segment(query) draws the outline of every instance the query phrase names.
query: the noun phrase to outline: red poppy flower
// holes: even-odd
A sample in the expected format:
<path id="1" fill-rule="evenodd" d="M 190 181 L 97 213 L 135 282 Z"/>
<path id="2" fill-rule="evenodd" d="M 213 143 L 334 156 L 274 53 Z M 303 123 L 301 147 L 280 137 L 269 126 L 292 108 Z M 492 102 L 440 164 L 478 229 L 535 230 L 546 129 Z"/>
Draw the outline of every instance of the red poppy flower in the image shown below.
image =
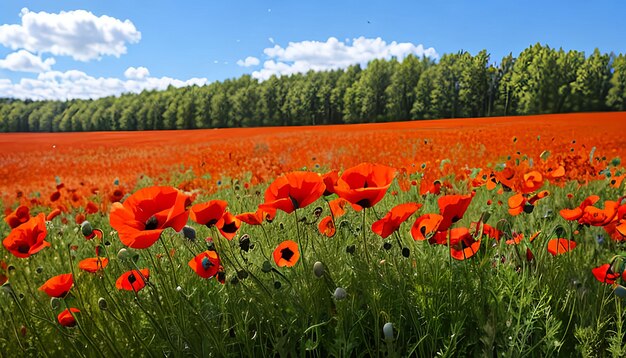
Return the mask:
<path id="1" fill-rule="evenodd" d="M 60 298 L 65 297 L 70 290 L 73 284 L 73 277 L 71 273 L 54 276 L 47 281 L 38 289 L 45 292 L 48 296 Z"/>
<path id="2" fill-rule="evenodd" d="M 614 188 L 618 188 L 622 185 L 621 184 L 626 177 L 626 173 L 619 176 L 614 177 L 610 180 L 609 185 Z"/>
<path id="3" fill-rule="evenodd" d="M 604 264 L 599 267 L 592 269 L 593 274 L 597 280 L 603 283 L 610 284 L 614 284 L 616 280 L 620 277 L 620 274 L 613 272 L 610 264 Z"/>
<path id="4" fill-rule="evenodd" d="M 584 209 L 588 206 L 595 204 L 596 202 L 600 200 L 600 197 L 596 195 L 591 195 L 582 202 L 579 207 L 572 209 L 563 209 L 559 212 L 562 217 L 566 220 L 577 220 L 582 217 Z"/>
<path id="5" fill-rule="evenodd" d="M 414 240 L 419 241 L 425 240 L 434 233 L 436 232 L 443 219 L 442 215 L 434 214 L 425 214 L 416 219 L 411 229 L 411 234 Z"/>
<path id="6" fill-rule="evenodd" d="M 56 209 L 55 209 L 48 214 L 46 218 L 46 221 L 51 221 L 56 217 L 61 214 L 62 211 L 58 208 Z"/>
<path id="7" fill-rule="evenodd" d="M 220 219 L 216 224 L 216 226 L 221 234 L 226 238 L 230 240 L 235 236 L 241 225 L 241 221 L 234 215 L 229 212 L 224 212 L 223 216 Z"/>
<path id="8" fill-rule="evenodd" d="M 73 308 L 66 309 L 60 313 L 57 317 L 59 324 L 65 327 L 73 327 L 76 325 L 76 321 L 74 315 L 73 317 L 72 313 L 80 313 L 80 310 L 72 307 Z"/>
<path id="9" fill-rule="evenodd" d="M 344 215 L 346 211 L 345 210 L 345 206 L 350 203 L 345 199 L 341 198 L 337 198 L 328 202 L 331 212 L 335 219 L 340 217 Z"/>
<path id="10" fill-rule="evenodd" d="M 214 226 L 221 219 L 224 214 L 227 204 L 227 202 L 222 200 L 212 200 L 205 203 L 197 204 L 193 205 L 190 209 L 190 218 L 195 222 L 202 225 L 205 225 L 210 228 Z"/>
<path id="11" fill-rule="evenodd" d="M 30 210 L 27 206 L 21 205 L 3 219 L 8 224 L 11 229 L 15 228 L 22 224 L 26 222 L 30 219 Z"/>
<path id="12" fill-rule="evenodd" d="M 478 222 L 472 222 L 470 226 L 475 228 L 474 232 L 474 236 L 478 236 L 480 234 L 479 230 L 481 229 L 481 226 L 477 226 L 480 224 L 482 225 L 482 235 L 494 240 L 499 241 L 503 234 L 503 232 L 492 226 L 484 223 Z"/>
<path id="13" fill-rule="evenodd" d="M 78 213 L 75 217 L 75 223 L 79 225 L 83 223 L 86 219 L 85 215 L 82 213 Z"/>
<path id="14" fill-rule="evenodd" d="M 449 195 L 443 196 L 438 199 L 438 204 L 440 209 L 440 213 L 443 218 L 441 223 L 438 228 L 438 231 L 446 231 L 453 224 L 460 220 L 469 206 L 474 195 L 474 191 L 472 194 L 466 195 Z"/>
<path id="15" fill-rule="evenodd" d="M 112 193 L 109 196 L 109 201 L 112 203 L 119 202 L 124 198 L 125 194 L 124 189 L 120 187 L 119 187 L 115 189 L 114 189 Z"/>
<path id="16" fill-rule="evenodd" d="M 407 203 L 405 204 L 401 204 L 394 207 L 381 219 L 373 223 L 372 227 L 372 231 L 383 238 L 386 238 L 399 229 L 400 225 L 405 221 L 423 205 L 416 203 Z"/>
<path id="17" fill-rule="evenodd" d="M 105 257 L 96 257 L 92 258 L 88 258 L 81 260 L 78 264 L 78 268 L 82 270 L 90 273 L 94 273 L 105 268 L 108 264 L 109 260 Z"/>
<path id="18" fill-rule="evenodd" d="M 524 212 L 531 213 L 535 203 L 540 199 L 544 198 L 549 195 L 549 191 L 545 190 L 536 194 L 529 198 L 527 194 L 518 194 L 511 196 L 508 200 L 509 209 L 509 213 L 514 216 L 518 215 Z"/>
<path id="19" fill-rule="evenodd" d="M 318 225 L 319 232 L 327 237 L 332 237 L 335 235 L 336 231 L 335 225 L 331 216 L 327 216 L 320 220 L 320 221 Z"/>
<path id="20" fill-rule="evenodd" d="M 441 181 L 437 180 L 435 180 L 431 182 L 424 180 L 423 179 L 420 185 L 420 194 L 423 195 L 431 194 L 432 195 L 439 195 L 441 192 L 441 185 L 442 187 Z"/>
<path id="21" fill-rule="evenodd" d="M 267 218 L 269 218 L 269 214 L 265 213 L 262 209 L 257 209 L 256 212 L 247 212 L 236 215 L 236 218 L 243 222 L 247 223 L 249 225 L 262 225 L 264 220 Z"/>
<path id="22" fill-rule="evenodd" d="M 384 197 L 396 174 L 396 169 L 382 165 L 369 163 L 362 163 L 344 171 L 339 179 L 335 188 L 335 193 L 347 200 L 352 204 L 355 210 L 372 207 Z"/>
<path id="23" fill-rule="evenodd" d="M 604 226 L 610 223 L 617 214 L 617 210 L 620 204 L 616 201 L 605 201 L 604 205 L 604 209 L 600 209 L 593 206 L 588 206 L 583 210 L 583 214 L 578 221 L 580 224 L 584 224 L 594 226 Z"/>
<path id="24" fill-rule="evenodd" d="M 299 259 L 300 255 L 297 243 L 291 240 L 286 240 L 277 246 L 273 253 L 273 257 L 275 262 L 277 266 L 282 267 L 286 266 L 291 267 L 295 265 Z"/>
<path id="25" fill-rule="evenodd" d="M 0 261 L 0 286 L 7 282 L 8 280 L 7 272 L 8 268 L 8 267 L 5 261 L 1 260 Z"/>
<path id="26" fill-rule="evenodd" d="M 118 232 L 120 239 L 123 244 L 132 248 L 141 249 L 149 247 L 157 241 L 165 228 L 170 227 L 179 232 L 186 224 L 189 214 L 187 207 L 190 203 L 189 197 L 176 189 L 169 187 L 149 187 L 138 191 L 126 199 L 123 204 L 117 203 L 112 204 L 110 215 L 110 225 Z"/>
<path id="27" fill-rule="evenodd" d="M 563 254 L 572 250 L 577 246 L 576 242 L 562 238 L 553 239 L 548 242 L 547 251 L 554 256 Z"/>
<path id="28" fill-rule="evenodd" d="M 139 271 L 135 270 L 129 271 L 121 275 L 116 281 L 116 288 L 119 290 L 135 291 L 136 292 L 140 290 L 145 287 L 147 281 L 143 281 L 149 279 L 149 269 L 142 269 Z"/>
<path id="29" fill-rule="evenodd" d="M 40 214 L 30 219 L 25 223 L 13 229 L 10 233 L 8 237 L 3 240 L 4 247 L 15 256 L 21 258 L 25 258 L 38 252 L 44 248 L 51 245 L 45 241 L 47 230 L 44 218 L 45 214 L 41 213 Z"/>
<path id="30" fill-rule="evenodd" d="M 520 190 L 523 193 L 530 193 L 535 191 L 541 188 L 544 184 L 544 180 L 542 174 L 537 171 L 532 171 L 527 173 L 522 176 L 522 184 Z"/>
<path id="31" fill-rule="evenodd" d="M 331 195 L 335 193 L 334 188 L 337 184 L 337 182 L 339 178 L 338 174 L 338 170 L 333 170 L 321 176 L 325 186 L 325 192 L 324 190 L 323 196 L 327 196 Z"/>
<path id="32" fill-rule="evenodd" d="M 453 258 L 457 260 L 464 260 L 472 257 L 479 251 L 481 242 L 480 240 L 475 240 L 472 236 L 467 228 L 455 228 L 450 231 L 450 236 L 449 240 L 450 246 L 450 253 Z"/>
<path id="33" fill-rule="evenodd" d="M 86 204 L 85 208 L 85 212 L 88 214 L 94 214 L 98 212 L 99 210 L 97 205 L 91 201 L 90 201 Z"/>
<path id="34" fill-rule="evenodd" d="M 273 181 L 265 192 L 265 202 L 258 207 L 270 213 L 278 209 L 290 213 L 299 208 L 303 208 L 316 201 L 323 194 L 325 187 L 323 180 L 318 174 L 310 172 L 289 172 Z"/>
<path id="35" fill-rule="evenodd" d="M 58 191 L 54 191 L 50 196 L 50 201 L 53 202 L 54 202 L 60 199 L 61 195 L 62 194 Z"/>
<path id="36" fill-rule="evenodd" d="M 205 278 L 210 278 L 214 276 L 218 273 L 220 266 L 220 260 L 218 254 L 214 251 L 207 250 L 199 254 L 189 261 L 188 265 L 190 266 L 193 271 L 197 273 L 200 277 Z"/>

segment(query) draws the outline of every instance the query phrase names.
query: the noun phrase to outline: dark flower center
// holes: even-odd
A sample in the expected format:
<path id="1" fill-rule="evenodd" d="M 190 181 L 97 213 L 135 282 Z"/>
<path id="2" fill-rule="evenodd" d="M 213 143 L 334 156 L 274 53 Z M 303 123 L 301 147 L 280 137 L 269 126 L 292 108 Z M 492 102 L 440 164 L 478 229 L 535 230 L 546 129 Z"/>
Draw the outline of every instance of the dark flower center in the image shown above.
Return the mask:
<path id="1" fill-rule="evenodd" d="M 158 221 L 156 217 L 156 216 L 153 215 L 146 221 L 145 226 L 145 230 L 153 230 L 157 228 L 158 226 Z"/>
<path id="2" fill-rule="evenodd" d="M 294 208 L 294 209 L 298 209 L 299 208 L 299 204 L 297 200 L 295 199 L 290 195 L 289 194 L 289 199 L 290 199 L 292 204 Z"/>
<path id="3" fill-rule="evenodd" d="M 371 207 L 371 204 L 369 199 L 361 199 L 363 200 L 359 200 L 356 204 L 364 208 L 368 208 Z"/>
<path id="4" fill-rule="evenodd" d="M 19 253 L 26 254 L 29 252 L 30 248 L 30 246 L 29 245 L 25 243 L 22 243 L 18 245 L 17 250 Z"/>
<path id="5" fill-rule="evenodd" d="M 213 265 L 210 260 L 206 257 L 205 256 L 202 260 L 202 266 L 204 270 L 209 270 Z"/>
<path id="6" fill-rule="evenodd" d="M 214 226 L 217 222 L 219 220 L 215 219 L 213 219 L 209 220 L 206 224 L 206 226 L 210 228 Z"/>
<path id="7" fill-rule="evenodd" d="M 233 233 L 237 231 L 237 227 L 235 223 L 233 222 L 231 223 L 226 224 L 222 227 L 222 231 L 228 233 Z"/>
<path id="8" fill-rule="evenodd" d="M 424 236 L 426 236 L 426 226 L 421 226 L 419 230 L 420 230 L 421 234 Z"/>
<path id="9" fill-rule="evenodd" d="M 289 260 L 294 256 L 294 252 L 289 248 L 285 248 L 281 250 L 281 257 L 287 261 L 291 261 Z"/>
<path id="10" fill-rule="evenodd" d="M 132 272 L 128 277 L 128 281 L 131 285 L 138 280 L 136 278 L 135 276 Z"/>
<path id="11" fill-rule="evenodd" d="M 452 217 L 451 222 L 454 223 L 455 223 L 461 219 L 461 218 L 455 215 L 455 216 Z"/>

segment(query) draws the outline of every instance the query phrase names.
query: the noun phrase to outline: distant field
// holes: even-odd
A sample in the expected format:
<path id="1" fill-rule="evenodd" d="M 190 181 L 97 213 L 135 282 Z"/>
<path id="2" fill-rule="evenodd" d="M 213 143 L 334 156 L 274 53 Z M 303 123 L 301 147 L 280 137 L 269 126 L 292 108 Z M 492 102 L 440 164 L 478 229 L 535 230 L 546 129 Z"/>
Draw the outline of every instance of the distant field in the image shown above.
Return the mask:
<path id="1" fill-rule="evenodd" d="M 266 180 L 284 172 L 305 166 L 310 168 L 317 164 L 326 168 L 345 168 L 366 160 L 406 168 L 412 173 L 420 164 L 426 164 L 428 173 L 440 168 L 439 161 L 449 158 L 451 168 L 483 167 L 517 151 L 536 157 L 543 150 L 560 151 L 570 148 L 588 154 L 594 146 L 597 153 L 612 157 L 626 158 L 626 112 L 617 112 L 442 120 L 308 127 L 286 127 L 138 132 L 42 133 L 22 133 L 0 134 L 0 190 L 5 201 L 15 197 L 18 190 L 28 194 L 34 192 L 46 194 L 55 190 L 55 176 L 71 187 L 77 187 L 82 182 L 85 186 L 102 188 L 116 180 L 132 188 L 140 174 L 167 180 L 173 168 L 193 168 L 196 178 L 188 187 L 199 186 L 212 191 L 221 177 L 238 178 L 247 173 L 251 174 L 254 181 Z"/>

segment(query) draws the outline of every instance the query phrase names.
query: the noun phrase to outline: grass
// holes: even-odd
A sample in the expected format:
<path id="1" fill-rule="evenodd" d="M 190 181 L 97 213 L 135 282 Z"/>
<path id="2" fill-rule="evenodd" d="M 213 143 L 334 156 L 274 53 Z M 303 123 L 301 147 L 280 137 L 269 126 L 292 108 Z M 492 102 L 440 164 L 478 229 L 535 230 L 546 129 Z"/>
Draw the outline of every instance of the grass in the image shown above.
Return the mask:
<path id="1" fill-rule="evenodd" d="M 507 213 L 506 200 L 511 193 L 498 194 L 481 186 L 464 216 L 454 227 L 466 227 L 489 212 L 488 224 L 500 228 L 509 238 L 514 231 L 528 236 L 541 229 L 539 236 L 531 243 L 526 239 L 518 246 L 483 238 L 479 253 L 466 261 L 451 260 L 447 247 L 414 241 L 409 234 L 411 224 L 419 215 L 438 212 L 436 195 L 420 196 L 415 185 L 405 193 L 394 183 L 383 201 L 363 214 L 351 210 L 337 221 L 335 237 L 328 238 L 318 233 L 317 222 L 330 211 L 323 199 L 290 215 L 280 212 L 273 222 L 257 227 L 243 225 L 236 238 L 228 242 L 216 230 L 194 224 L 197 240 L 190 240 L 168 228 L 157 243 L 145 250 L 124 249 L 104 214 L 88 215 L 87 220 L 105 233 L 103 240 L 85 240 L 76 224 L 63 224 L 61 216 L 48 223 L 48 240 L 52 246 L 26 259 L 17 259 L 2 251 L 3 258 L 9 265 L 9 281 L 0 293 L 0 352 L 8 356 L 151 356 L 337 356 L 435 356 L 535 357 L 558 356 L 624 356 L 624 302 L 612 293 L 612 288 L 597 281 L 590 271 L 624 249 L 623 244 L 608 240 L 602 227 L 577 227 L 559 216 L 558 209 L 574 207 L 590 194 L 598 194 L 604 200 L 615 200 L 624 190 L 609 188 L 604 180 L 580 187 L 573 182 L 561 187 L 545 185 L 552 195 L 539 201 L 532 213 L 512 217 Z M 226 270 L 226 284 L 198 277 L 187 265 L 188 260 L 207 249 L 207 237 L 212 237 Z M 394 205 L 414 201 L 424 206 L 385 241 L 371 232 L 371 225 Z M 262 200 L 263 187 L 242 188 L 234 181 L 211 197 L 228 201 L 230 213 L 253 211 Z M 74 287 L 67 298 L 51 300 L 37 288 L 53 275 L 74 272 Z M 303 255 L 293 268 L 277 268 L 270 254 L 284 239 L 298 242 Z M 115 279 L 125 271 L 150 268 L 149 284 L 137 293 L 115 290 Z M 82 258 L 93 257 L 97 245 L 110 262 L 108 267 L 96 275 L 78 271 L 75 264 Z M 579 245 L 573 251 L 554 257 L 545 250 L 549 239 L 557 237 L 574 238 Z M 76 327 L 68 328 L 58 325 L 56 315 L 68 306 L 79 308 Z M 239 238 L 247 234 L 254 246 L 248 253 L 240 249 Z M 325 272 L 317 278 L 312 269 L 316 261 L 322 264 Z M 455 190 L 463 193 L 468 183 L 454 182 Z M 532 250 L 535 260 L 526 261 L 526 246 Z M 392 335 L 383 333 L 385 323 L 392 323 Z M 5 238 L 9 229 L 1 226 Z M 345 289 L 345 298 L 337 289 Z"/>

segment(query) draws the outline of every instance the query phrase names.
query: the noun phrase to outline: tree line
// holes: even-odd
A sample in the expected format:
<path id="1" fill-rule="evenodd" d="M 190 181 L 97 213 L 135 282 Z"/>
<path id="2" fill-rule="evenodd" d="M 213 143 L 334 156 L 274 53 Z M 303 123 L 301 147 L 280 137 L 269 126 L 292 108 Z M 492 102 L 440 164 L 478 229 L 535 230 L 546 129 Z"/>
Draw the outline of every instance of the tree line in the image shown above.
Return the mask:
<path id="1" fill-rule="evenodd" d="M 373 60 L 364 69 L 357 65 L 343 69 L 270 78 L 262 83 L 248 75 L 207 85 L 178 88 L 170 87 L 163 91 L 144 91 L 138 94 L 125 94 L 92 100 L 40 101 L 0 99 L 0 132 L 29 132 L 145 130 L 333 124 L 427 119 L 599 111 L 626 111 L 626 56 L 602 53 L 597 49 L 587 57 L 584 52 L 557 50 L 538 43 L 522 51 L 518 57 L 506 56 L 497 64 L 490 63 L 489 54 L 484 50 L 475 55 L 465 51 L 444 55 L 437 61 L 410 55 L 402 60 Z"/>

